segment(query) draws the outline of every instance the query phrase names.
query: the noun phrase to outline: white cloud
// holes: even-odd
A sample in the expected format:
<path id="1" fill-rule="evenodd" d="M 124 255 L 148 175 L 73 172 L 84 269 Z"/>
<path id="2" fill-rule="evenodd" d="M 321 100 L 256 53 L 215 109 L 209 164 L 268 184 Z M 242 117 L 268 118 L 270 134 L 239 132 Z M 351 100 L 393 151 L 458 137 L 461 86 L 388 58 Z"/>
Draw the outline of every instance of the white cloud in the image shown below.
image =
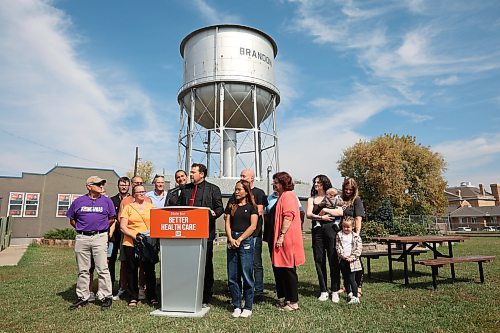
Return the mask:
<path id="1" fill-rule="evenodd" d="M 68 17 L 62 12 L 52 7 L 46 2 L 25 0 L 21 1 L 5 1 L 0 3 L 0 70 L 2 77 L 0 84 L 0 106 L 3 128 L 9 132 L 0 132 L 0 148 L 10 156 L 10 160 L 2 159 L 0 163 L 0 174 L 17 174 L 21 171 L 44 172 L 55 164 L 113 168 L 118 172 L 124 172 L 131 167 L 135 146 L 141 146 L 142 156 L 146 159 L 157 159 L 162 165 L 170 156 L 159 156 L 157 145 L 171 136 L 169 130 L 160 127 L 161 117 L 156 112 L 156 106 L 140 88 L 128 83 L 107 78 L 105 83 L 93 70 L 91 65 L 78 57 L 75 33 Z"/>
<path id="2" fill-rule="evenodd" d="M 412 122 L 417 123 L 423 122 L 426 121 L 433 119 L 433 117 L 429 115 L 424 115 L 411 112 L 404 110 L 398 110 L 394 112 L 394 113 L 401 116 L 409 118 Z"/>
<path id="3" fill-rule="evenodd" d="M 315 113 L 306 111 L 304 116 L 284 123 L 279 128 L 280 152 L 280 168 L 289 171 L 296 179 L 308 180 L 313 174 L 322 173 L 338 175 L 337 168 L 337 162 L 341 156 L 342 151 L 364 137 L 355 131 L 356 127 L 363 124 L 376 114 L 398 103 L 397 99 L 380 91 L 378 87 L 366 86 L 357 86 L 355 92 L 341 101 L 326 99 L 318 99 L 311 102 L 311 109 L 319 110 Z"/>
<path id="4" fill-rule="evenodd" d="M 299 70 L 296 65 L 283 59 L 280 59 L 274 63 L 276 63 L 275 74 L 277 87 L 279 87 L 281 101 L 279 105 L 279 112 L 286 112 L 293 104 L 302 95 L 300 89 L 298 89 L 299 84 L 298 82 L 298 78 L 300 74 Z"/>
<path id="5" fill-rule="evenodd" d="M 423 0 L 405 0 L 405 2 L 408 8 L 411 12 L 420 13 L 424 12 L 426 8 L 426 2 Z"/>
<path id="6" fill-rule="evenodd" d="M 217 9 L 209 5 L 207 1 L 203 0 L 194 0 L 193 2 L 195 7 L 200 13 L 204 20 L 210 24 L 227 24 L 231 23 L 234 24 L 239 22 L 242 20 L 238 16 L 224 13 L 221 9 Z"/>
<path id="7" fill-rule="evenodd" d="M 435 85 L 440 86 L 446 86 L 455 85 L 460 83 L 458 76 L 454 75 L 443 78 L 437 78 L 433 81 Z"/>
<path id="8" fill-rule="evenodd" d="M 498 165 L 500 162 L 500 134 L 496 133 L 486 134 L 472 138 L 446 142 L 433 146 L 433 150 L 441 153 L 444 157 L 448 165 L 446 176 L 450 184 L 455 185 L 462 181 L 472 181 L 483 184 L 500 182 L 498 170 Z M 472 175 L 475 179 L 470 179 Z"/>
<path id="9" fill-rule="evenodd" d="M 405 36 L 402 45 L 397 49 L 396 53 L 400 58 L 401 64 L 413 65 L 432 64 L 432 60 L 430 58 L 428 48 L 428 44 L 429 42 L 426 34 L 419 31 L 412 31 Z"/>

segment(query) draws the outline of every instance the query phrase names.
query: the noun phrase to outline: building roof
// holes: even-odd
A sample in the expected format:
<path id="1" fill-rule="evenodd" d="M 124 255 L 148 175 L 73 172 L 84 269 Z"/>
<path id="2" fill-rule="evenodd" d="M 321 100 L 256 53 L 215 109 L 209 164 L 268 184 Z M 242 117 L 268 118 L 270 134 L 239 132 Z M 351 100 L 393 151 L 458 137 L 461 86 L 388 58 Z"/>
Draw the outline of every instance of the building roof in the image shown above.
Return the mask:
<path id="1" fill-rule="evenodd" d="M 484 189 L 484 195 L 482 195 L 480 190 L 478 187 L 470 186 L 457 186 L 453 187 L 449 187 L 445 189 L 445 194 L 448 198 L 449 201 L 458 200 L 462 199 L 463 200 L 474 200 L 472 199 L 490 200 L 495 201 L 495 197 Z M 460 196 L 458 195 L 458 191 L 460 191 Z"/>
<path id="2" fill-rule="evenodd" d="M 450 213 L 449 214 L 450 217 L 475 217 L 482 216 L 480 217 L 489 216 L 499 216 L 500 218 L 500 206 L 482 206 L 480 207 L 461 207 L 455 210 Z"/>
<path id="3" fill-rule="evenodd" d="M 111 169 L 94 168 L 86 167 L 63 166 L 56 165 L 45 173 L 38 173 L 22 172 L 21 176 L 1 176 L 0 174 L 0 178 L 24 178 L 24 176 L 29 175 L 41 176 L 46 175 L 53 172 L 57 173 L 58 169 L 60 171 L 66 169 L 86 170 L 105 171 L 113 172 L 118 178 L 120 177 L 116 172 L 115 170 Z"/>

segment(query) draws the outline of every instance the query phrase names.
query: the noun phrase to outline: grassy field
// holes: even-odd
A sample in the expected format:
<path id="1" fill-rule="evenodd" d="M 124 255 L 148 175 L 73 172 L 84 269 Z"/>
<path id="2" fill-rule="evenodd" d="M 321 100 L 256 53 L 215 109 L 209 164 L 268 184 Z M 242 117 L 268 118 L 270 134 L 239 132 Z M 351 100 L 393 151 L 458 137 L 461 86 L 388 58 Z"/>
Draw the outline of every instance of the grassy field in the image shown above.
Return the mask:
<path id="1" fill-rule="evenodd" d="M 253 315 L 249 318 L 231 319 L 228 298 L 224 245 L 216 247 L 215 258 L 216 281 L 215 288 L 215 303 L 206 317 L 199 319 L 156 317 L 148 315 L 152 308 L 141 303 L 136 309 L 128 309 L 124 301 L 115 301 L 110 311 L 102 312 L 98 306 L 90 305 L 78 311 L 71 312 L 66 309 L 75 298 L 76 265 L 72 249 L 30 246 L 17 267 L 0 267 L 0 332 L 226 332 L 440 332 L 500 332 L 500 259 L 484 265 L 486 281 L 483 285 L 479 283 L 477 263 L 456 264 L 457 282 L 451 283 L 449 268 L 441 269 L 437 292 L 432 290 L 430 268 L 417 266 L 418 273 L 410 276 L 411 288 L 403 287 L 402 264 L 395 264 L 395 284 L 379 280 L 387 277 L 387 262 L 385 258 L 373 261 L 372 267 L 373 279 L 365 282 L 362 303 L 358 306 L 348 306 L 343 298 L 339 304 L 317 301 L 318 291 L 316 277 L 310 247 L 310 241 L 306 241 L 307 263 L 298 269 L 300 286 L 300 310 L 292 313 L 284 313 L 276 307 L 269 261 L 265 250 L 265 285 L 268 298 L 264 303 L 255 305 Z M 500 251 L 500 238 L 473 238 L 455 246 L 455 255 L 478 254 L 489 254 L 498 255 Z"/>

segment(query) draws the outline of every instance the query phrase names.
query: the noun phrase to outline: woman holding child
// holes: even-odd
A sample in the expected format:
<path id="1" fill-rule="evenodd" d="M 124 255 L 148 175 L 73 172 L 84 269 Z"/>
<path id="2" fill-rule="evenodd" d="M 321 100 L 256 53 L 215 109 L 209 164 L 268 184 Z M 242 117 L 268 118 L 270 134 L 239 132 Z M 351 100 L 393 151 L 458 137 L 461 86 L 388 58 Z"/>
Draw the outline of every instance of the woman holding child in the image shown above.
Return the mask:
<path id="1" fill-rule="evenodd" d="M 332 293 L 331 298 L 334 303 L 339 303 L 339 297 L 338 292 L 340 288 L 340 273 L 339 260 L 336 249 L 336 236 L 338 231 L 335 219 L 343 215 L 340 199 L 336 195 L 336 191 L 333 187 L 328 177 L 324 175 L 317 175 L 313 180 L 313 185 L 311 191 L 311 196 L 308 200 L 306 215 L 312 222 L 312 240 L 313 254 L 321 295 L 317 298 L 321 301 L 325 301 L 329 299 L 329 295 L 327 285 L 327 279 L 326 258 L 328 258 L 330 273 L 330 280 Z"/>
<path id="2" fill-rule="evenodd" d="M 254 294 L 254 281 L 253 272 L 254 250 L 254 238 L 252 235 L 257 226 L 258 216 L 258 210 L 251 190 L 250 183 L 243 180 L 236 182 L 234 193 L 235 201 L 228 205 L 225 212 L 225 228 L 228 241 L 227 252 L 227 261 L 228 283 L 231 296 L 231 302 L 234 307 L 232 317 L 249 317 L 252 313 Z M 242 294 L 245 301 L 243 311 L 242 308 Z M 243 291 L 240 289 L 243 281 Z"/>

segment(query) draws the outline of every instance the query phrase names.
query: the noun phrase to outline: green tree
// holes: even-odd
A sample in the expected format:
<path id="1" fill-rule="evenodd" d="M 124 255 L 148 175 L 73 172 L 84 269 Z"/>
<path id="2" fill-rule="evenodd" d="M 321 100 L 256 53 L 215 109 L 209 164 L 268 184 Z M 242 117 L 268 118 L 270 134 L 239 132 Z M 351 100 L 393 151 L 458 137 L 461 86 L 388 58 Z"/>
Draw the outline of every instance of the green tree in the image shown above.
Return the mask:
<path id="1" fill-rule="evenodd" d="M 375 221 L 382 223 L 386 229 L 389 229 L 393 227 L 393 222 L 394 218 L 393 209 L 390 199 L 386 198 L 382 201 L 382 204 L 376 212 L 374 217 Z"/>
<path id="2" fill-rule="evenodd" d="M 137 176 L 141 177 L 145 183 L 150 183 L 152 180 L 154 175 L 154 171 L 155 169 L 154 165 L 151 161 L 143 160 L 139 160 L 137 167 Z M 135 175 L 133 174 L 133 170 L 127 172 L 127 176 L 131 179 Z"/>
<path id="3" fill-rule="evenodd" d="M 390 200 L 396 216 L 415 214 L 443 214 L 447 203 L 444 193 L 446 183 L 442 175 L 445 170 L 445 162 L 442 156 L 429 148 L 416 143 L 415 137 L 385 134 L 370 141 L 360 141 L 344 151 L 338 163 L 338 168 L 342 175 L 354 178 L 358 184 L 367 212 L 374 214 L 382 205 L 384 199 Z"/>

